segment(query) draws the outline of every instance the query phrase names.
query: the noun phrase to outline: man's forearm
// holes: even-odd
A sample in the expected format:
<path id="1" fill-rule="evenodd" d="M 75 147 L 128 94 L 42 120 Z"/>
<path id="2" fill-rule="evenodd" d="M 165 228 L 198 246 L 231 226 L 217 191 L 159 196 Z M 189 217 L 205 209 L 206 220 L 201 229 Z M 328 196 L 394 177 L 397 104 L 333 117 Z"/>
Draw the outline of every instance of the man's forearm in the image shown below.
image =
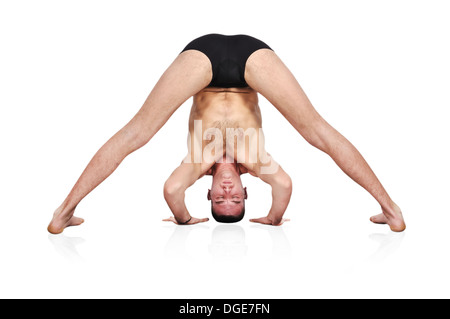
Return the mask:
<path id="1" fill-rule="evenodd" d="M 268 217 L 272 222 L 273 225 L 278 225 L 281 221 L 290 201 L 291 196 L 292 192 L 292 186 L 289 179 L 286 183 L 282 184 L 277 184 L 272 186 L 272 206 L 268 215 Z"/>

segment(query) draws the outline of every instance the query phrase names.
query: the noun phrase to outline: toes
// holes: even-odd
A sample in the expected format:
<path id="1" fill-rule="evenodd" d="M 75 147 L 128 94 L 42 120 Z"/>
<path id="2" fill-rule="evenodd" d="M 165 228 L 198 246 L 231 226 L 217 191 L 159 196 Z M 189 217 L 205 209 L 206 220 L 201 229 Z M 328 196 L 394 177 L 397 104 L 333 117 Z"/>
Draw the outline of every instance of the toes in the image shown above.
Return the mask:
<path id="1" fill-rule="evenodd" d="M 72 217 L 69 223 L 69 226 L 77 226 L 83 223 L 84 221 L 84 219 L 77 217 Z"/>
<path id="2" fill-rule="evenodd" d="M 373 216 L 369 219 L 374 223 L 381 224 L 386 224 L 387 222 L 387 218 L 382 214 L 378 214 L 380 215 Z"/>

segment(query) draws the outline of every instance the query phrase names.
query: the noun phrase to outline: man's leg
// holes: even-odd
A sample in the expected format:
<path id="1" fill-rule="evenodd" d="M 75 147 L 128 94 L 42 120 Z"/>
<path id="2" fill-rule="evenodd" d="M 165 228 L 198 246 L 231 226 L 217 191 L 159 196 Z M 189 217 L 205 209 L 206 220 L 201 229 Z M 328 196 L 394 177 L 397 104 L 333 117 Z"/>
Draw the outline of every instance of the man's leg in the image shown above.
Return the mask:
<path id="1" fill-rule="evenodd" d="M 314 108 L 294 76 L 274 52 L 267 49 L 257 51 L 250 56 L 247 62 L 245 76 L 247 83 L 271 102 L 306 140 L 312 145 L 328 154 L 347 175 L 364 188 L 381 204 L 382 213 L 371 218 L 371 222 L 388 224 L 393 231 L 402 231 L 406 228 L 400 209 L 391 199 L 376 176 L 362 156 L 352 144 L 322 118 Z"/>
<path id="2" fill-rule="evenodd" d="M 60 233 L 68 226 L 80 225 L 84 220 L 73 216 L 75 209 L 81 200 L 110 175 L 116 169 L 126 156 L 146 144 L 158 131 L 178 108 L 189 98 L 208 85 L 212 77 L 211 65 L 207 56 L 198 51 L 190 50 L 180 54 L 161 77 L 138 112 L 129 122 L 101 147 L 91 160 L 67 197 L 61 205 L 55 212 L 53 218 L 48 227 L 48 231 L 52 233 Z"/>

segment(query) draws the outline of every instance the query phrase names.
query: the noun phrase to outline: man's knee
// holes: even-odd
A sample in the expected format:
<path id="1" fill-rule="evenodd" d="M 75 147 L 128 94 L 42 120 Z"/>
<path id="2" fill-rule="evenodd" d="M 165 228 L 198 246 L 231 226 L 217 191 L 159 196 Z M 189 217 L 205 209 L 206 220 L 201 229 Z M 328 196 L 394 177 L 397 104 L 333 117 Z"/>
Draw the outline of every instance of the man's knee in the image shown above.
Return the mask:
<path id="1" fill-rule="evenodd" d="M 326 136 L 329 130 L 329 126 L 325 121 L 316 120 L 318 121 L 313 121 L 304 125 L 300 126 L 299 132 L 309 144 L 321 150 L 325 150 L 326 143 Z"/>
<path id="2" fill-rule="evenodd" d="M 126 144 L 130 147 L 132 151 L 136 150 L 142 147 L 149 142 L 152 136 L 149 133 L 143 126 L 139 125 L 126 125 L 120 132 Z"/>

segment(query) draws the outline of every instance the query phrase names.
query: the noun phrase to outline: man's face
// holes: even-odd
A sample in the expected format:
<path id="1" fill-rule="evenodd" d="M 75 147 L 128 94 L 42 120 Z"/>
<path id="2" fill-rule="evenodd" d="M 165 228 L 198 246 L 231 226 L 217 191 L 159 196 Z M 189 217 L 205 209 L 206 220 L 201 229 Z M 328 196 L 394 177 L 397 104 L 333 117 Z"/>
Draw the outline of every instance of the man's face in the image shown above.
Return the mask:
<path id="1" fill-rule="evenodd" d="M 236 170 L 224 168 L 217 171 L 213 178 L 212 186 L 208 193 L 208 199 L 212 201 L 212 206 L 217 215 L 235 216 L 240 214 L 244 207 L 244 201 L 247 197 L 246 188 L 243 187 L 240 177 Z"/>

